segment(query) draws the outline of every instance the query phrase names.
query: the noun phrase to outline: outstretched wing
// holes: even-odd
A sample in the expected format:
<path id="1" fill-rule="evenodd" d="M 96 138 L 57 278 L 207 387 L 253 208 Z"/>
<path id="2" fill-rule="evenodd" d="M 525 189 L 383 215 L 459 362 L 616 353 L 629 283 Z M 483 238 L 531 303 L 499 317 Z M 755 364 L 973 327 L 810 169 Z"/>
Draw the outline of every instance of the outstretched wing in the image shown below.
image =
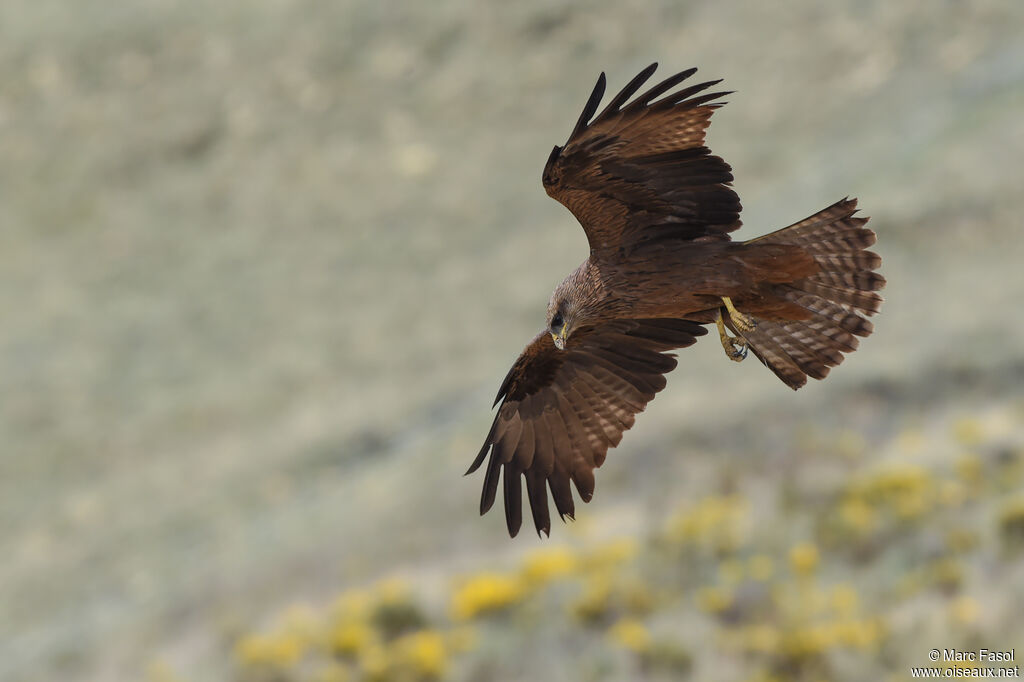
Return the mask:
<path id="1" fill-rule="evenodd" d="M 574 331 L 564 351 L 556 350 L 549 332 L 542 332 L 525 349 L 504 380 L 494 404 L 503 401 L 484 444 L 467 474 L 479 468 L 489 454 L 480 505 L 481 515 L 493 506 L 502 469 L 506 521 L 511 537 L 518 533 L 522 519 L 521 481 L 523 476 L 537 532 L 550 533 L 547 486 L 561 517 L 574 515 L 574 501 L 570 486 L 571 479 L 584 502 L 590 501 L 594 488 L 594 469 L 602 464 L 609 447 L 615 447 L 634 422 L 635 416 L 667 384 L 664 375 L 678 364 L 669 350 L 690 346 L 706 329 L 687 320 L 660 319 L 656 320 L 618 320 Z"/>
<path id="2" fill-rule="evenodd" d="M 587 234 L 593 256 L 600 260 L 613 260 L 643 246 L 668 240 L 729 239 L 728 233 L 738 228 L 741 206 L 737 194 L 727 185 L 733 180 L 730 166 L 704 146 L 705 132 L 714 110 L 723 104 L 714 101 L 728 92 L 701 93 L 721 80 L 705 82 L 677 89 L 696 69 L 685 70 L 661 82 L 626 104 L 655 71 L 658 64 L 653 64 L 639 74 L 591 121 L 606 89 L 603 72 L 564 148 L 555 146 L 544 169 L 543 180 L 547 193 L 567 207 L 578 219 Z"/>

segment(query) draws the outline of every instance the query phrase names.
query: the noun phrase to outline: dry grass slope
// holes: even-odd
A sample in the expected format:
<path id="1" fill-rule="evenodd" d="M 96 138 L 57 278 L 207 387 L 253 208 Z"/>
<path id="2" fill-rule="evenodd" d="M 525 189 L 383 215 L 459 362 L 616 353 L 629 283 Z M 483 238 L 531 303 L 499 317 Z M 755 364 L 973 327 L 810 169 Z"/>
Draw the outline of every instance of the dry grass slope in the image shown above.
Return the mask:
<path id="1" fill-rule="evenodd" d="M 1024 154 L 1024 6 L 1001 0 L 935 6 L 888 2 L 679 4 L 598 0 L 583 11 L 566 3 L 319 3 L 308 0 L 70 3 L 53 0 L 8 0 L 0 6 L 0 562 L 0 679 L 359 679 L 363 677 L 670 679 L 688 669 L 696 679 L 899 679 L 934 646 L 999 646 L 1021 640 L 1020 596 L 1022 385 L 1024 374 L 1019 192 Z M 551 145 L 562 142 L 600 69 L 618 84 L 655 58 L 668 70 L 693 65 L 737 91 L 715 117 L 709 144 L 734 165 L 748 237 L 795 221 L 847 194 L 857 195 L 878 234 L 888 299 L 873 336 L 828 380 L 793 395 L 753 361 L 735 367 L 713 342 L 687 349 L 667 388 L 598 473 L 596 499 L 547 543 L 526 536 L 509 543 L 498 517 L 475 517 L 478 481 L 460 478 L 488 423 L 486 404 L 514 356 L 539 327 L 550 289 L 584 257 L 585 240 L 566 211 L 542 195 L 539 174 Z M 346 622 L 334 602 L 339 592 L 367 601 Z"/>

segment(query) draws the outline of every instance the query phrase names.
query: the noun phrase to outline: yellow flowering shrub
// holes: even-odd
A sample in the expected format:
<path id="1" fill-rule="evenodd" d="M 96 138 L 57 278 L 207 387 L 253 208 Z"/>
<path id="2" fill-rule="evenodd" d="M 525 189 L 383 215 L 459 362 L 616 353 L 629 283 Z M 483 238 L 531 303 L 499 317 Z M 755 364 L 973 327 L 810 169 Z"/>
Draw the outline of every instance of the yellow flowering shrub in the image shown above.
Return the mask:
<path id="1" fill-rule="evenodd" d="M 599 543 L 584 553 L 579 567 L 584 570 L 602 570 L 614 568 L 635 558 L 640 550 L 638 543 L 633 538 L 621 538 Z"/>
<path id="2" fill-rule="evenodd" d="M 451 611 L 456 620 L 468 620 L 480 615 L 502 611 L 522 600 L 526 594 L 526 590 L 521 580 L 516 576 L 494 573 L 483 573 L 467 581 L 453 593 L 451 600 Z"/>
<path id="3" fill-rule="evenodd" d="M 961 625 L 972 625 L 977 622 L 981 614 L 981 609 L 979 603 L 973 598 L 968 596 L 964 596 L 954 600 L 950 605 L 949 609 L 950 615 L 955 622 Z"/>
<path id="4" fill-rule="evenodd" d="M 282 634 L 278 635 L 249 635 L 239 640 L 235 647 L 235 656 L 244 667 L 266 667 L 276 669 L 283 669 L 295 665 L 303 656 L 305 649 L 302 639 L 293 634 Z"/>
<path id="5" fill-rule="evenodd" d="M 705 498 L 696 505 L 677 514 L 670 520 L 666 529 L 666 535 L 669 541 L 680 546 L 716 552 L 732 552 L 744 542 L 747 528 L 747 503 L 737 495 L 726 496 Z"/>
<path id="6" fill-rule="evenodd" d="M 651 646 L 651 636 L 646 626 L 638 620 L 631 618 L 623 618 L 618 621 L 608 630 L 608 637 L 613 643 L 626 649 L 638 653 L 648 651 Z"/>
<path id="7" fill-rule="evenodd" d="M 327 646 L 334 654 L 344 657 L 354 658 L 377 641 L 377 632 L 365 622 L 357 621 L 340 622 L 330 629 L 327 636 Z"/>
<path id="8" fill-rule="evenodd" d="M 772 557 L 766 554 L 755 554 L 749 558 L 747 569 L 749 575 L 753 580 L 762 582 L 770 580 L 775 572 L 775 563 Z"/>
<path id="9" fill-rule="evenodd" d="M 588 577 L 581 595 L 570 607 L 570 611 L 577 621 L 587 624 L 595 624 L 605 620 L 613 608 L 612 595 L 612 578 L 606 571 Z"/>
<path id="10" fill-rule="evenodd" d="M 849 491 L 849 495 L 858 496 L 870 504 L 892 508 L 907 498 L 918 497 L 926 497 L 934 483 L 932 475 L 923 466 L 899 463 L 889 465 L 854 482 Z"/>
<path id="11" fill-rule="evenodd" d="M 720 614 L 724 612 L 732 605 L 733 599 L 733 595 L 731 591 L 720 587 L 712 586 L 707 586 L 698 590 L 696 594 L 696 602 L 699 608 L 704 611 L 711 614 Z"/>
<path id="12" fill-rule="evenodd" d="M 981 603 L 994 603 L 991 587 L 977 568 L 978 556 L 1012 559 L 992 552 L 992 539 L 1001 539 L 1007 548 L 1024 548 L 1024 499 L 1016 486 L 992 481 L 1022 460 L 1013 441 L 966 456 L 959 445 L 926 440 L 914 460 L 874 465 L 875 450 L 852 434 L 844 456 L 820 462 L 822 477 L 794 477 L 769 495 L 757 490 L 757 516 L 738 494 L 700 498 L 661 522 L 652 534 L 608 541 L 579 532 L 568 546 L 548 545 L 524 553 L 519 561 L 502 556 L 504 571 L 472 574 L 459 582 L 418 585 L 392 579 L 345 592 L 321 612 L 299 606 L 285 610 L 270 633 L 245 635 L 235 644 L 237 682 L 426 682 L 464 676 L 523 677 L 552 652 L 508 664 L 506 651 L 533 651 L 540 641 L 610 649 L 599 672 L 609 679 L 684 679 L 716 657 L 729 662 L 729 679 L 807 682 L 829 679 L 884 679 L 891 670 L 905 670 L 899 652 L 915 642 L 912 623 L 927 622 L 937 634 L 979 638 L 1007 621 L 999 608 L 983 611 Z M 901 437 L 895 433 L 881 451 L 886 458 Z"/>
<path id="13" fill-rule="evenodd" d="M 792 570 L 797 574 L 801 576 L 808 576 L 814 573 L 820 561 L 820 556 L 817 547 L 813 544 L 805 542 L 792 547 L 789 553 L 789 560 Z"/>
<path id="14" fill-rule="evenodd" d="M 1005 504 L 999 513 L 998 526 L 1000 534 L 1006 546 L 1015 549 L 1024 547 L 1024 497 L 1018 497 Z"/>
<path id="15" fill-rule="evenodd" d="M 443 634 L 434 630 L 422 630 L 402 636 L 394 642 L 394 653 L 397 665 L 410 673 L 413 678 L 419 680 L 435 680 L 443 677 L 448 668 L 448 649 Z"/>
<path id="16" fill-rule="evenodd" d="M 532 588 L 538 588 L 554 580 L 573 574 L 577 569 L 579 563 L 576 556 L 570 549 L 563 547 L 538 550 L 531 553 L 524 559 L 521 571 L 524 582 Z"/>

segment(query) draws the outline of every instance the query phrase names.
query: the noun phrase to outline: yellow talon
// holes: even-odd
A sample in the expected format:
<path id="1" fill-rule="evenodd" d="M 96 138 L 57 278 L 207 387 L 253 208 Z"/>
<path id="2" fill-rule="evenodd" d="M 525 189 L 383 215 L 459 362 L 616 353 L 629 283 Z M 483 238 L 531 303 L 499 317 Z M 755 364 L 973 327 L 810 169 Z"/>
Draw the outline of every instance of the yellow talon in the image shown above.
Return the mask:
<path id="1" fill-rule="evenodd" d="M 728 312 L 731 320 L 738 331 L 742 333 L 752 331 L 757 328 L 757 323 L 753 318 L 742 313 L 737 310 L 729 297 L 722 297 L 722 301 Z"/>

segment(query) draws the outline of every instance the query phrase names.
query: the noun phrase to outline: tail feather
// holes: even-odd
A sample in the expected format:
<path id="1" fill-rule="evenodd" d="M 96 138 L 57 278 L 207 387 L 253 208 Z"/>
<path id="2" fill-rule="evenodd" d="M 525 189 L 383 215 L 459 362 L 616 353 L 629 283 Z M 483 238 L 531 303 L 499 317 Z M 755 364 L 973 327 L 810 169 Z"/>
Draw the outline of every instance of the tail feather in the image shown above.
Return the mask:
<path id="1" fill-rule="evenodd" d="M 868 218 L 852 217 L 856 210 L 856 199 L 845 199 L 804 220 L 755 240 L 756 243 L 796 245 L 812 257 L 819 271 L 803 279 L 770 285 L 773 294 L 807 313 L 806 319 L 792 320 L 757 319 L 757 328 L 742 333 L 753 353 L 788 385 L 795 389 L 805 385 L 807 376 L 822 379 L 859 345 L 859 338 L 872 334 L 873 324 L 865 318 L 878 312 L 884 299 L 876 292 L 885 286 L 885 277 L 873 271 L 880 267 L 881 257 L 866 249 L 876 242 L 875 232 L 865 227 Z"/>
<path id="2" fill-rule="evenodd" d="M 855 289 L 823 283 L 811 278 L 799 283 L 800 291 L 853 308 L 868 314 L 876 313 L 880 311 L 883 298 L 873 290 L 866 290 Z"/>

